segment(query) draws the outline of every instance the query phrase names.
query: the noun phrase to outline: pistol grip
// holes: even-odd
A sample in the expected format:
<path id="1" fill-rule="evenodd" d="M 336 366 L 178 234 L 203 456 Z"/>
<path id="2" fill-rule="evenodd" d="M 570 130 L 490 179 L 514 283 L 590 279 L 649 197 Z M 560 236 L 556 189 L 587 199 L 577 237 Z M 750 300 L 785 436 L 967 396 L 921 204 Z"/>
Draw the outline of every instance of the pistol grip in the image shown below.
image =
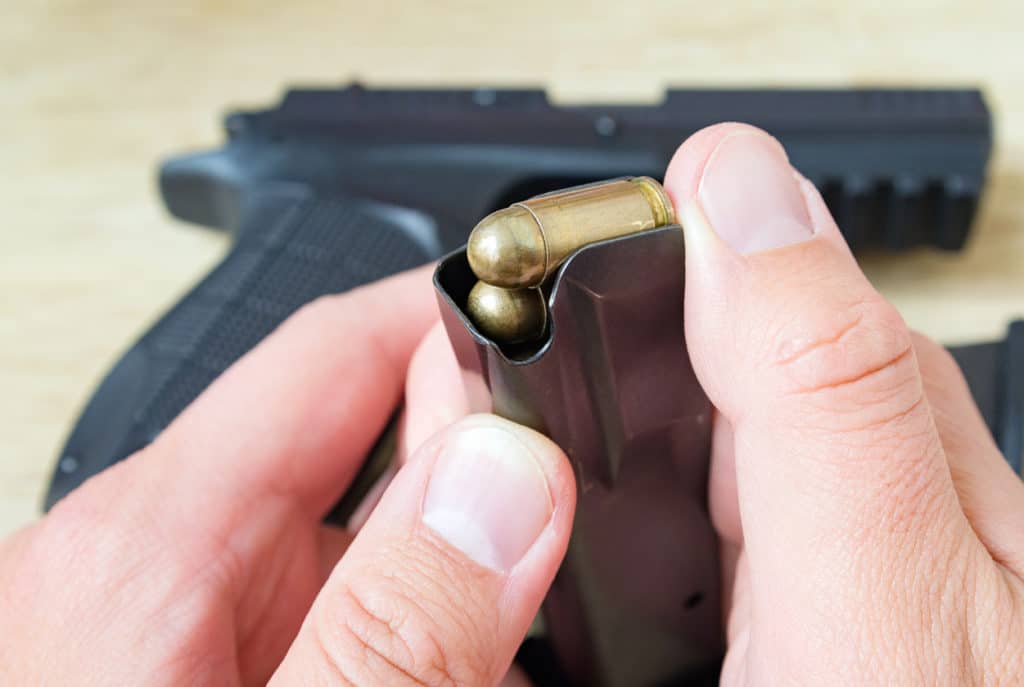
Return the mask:
<path id="1" fill-rule="evenodd" d="M 146 332 L 112 369 L 87 404 L 61 452 L 44 504 L 47 509 L 92 475 L 146 446 L 198 395 L 231 364 L 260 341 L 300 306 L 322 295 L 342 292 L 428 262 L 439 254 L 431 220 L 421 213 L 343 196 L 317 196 L 303 186 L 282 184 L 254 189 L 243 197 L 235 244 L 220 263 Z"/>

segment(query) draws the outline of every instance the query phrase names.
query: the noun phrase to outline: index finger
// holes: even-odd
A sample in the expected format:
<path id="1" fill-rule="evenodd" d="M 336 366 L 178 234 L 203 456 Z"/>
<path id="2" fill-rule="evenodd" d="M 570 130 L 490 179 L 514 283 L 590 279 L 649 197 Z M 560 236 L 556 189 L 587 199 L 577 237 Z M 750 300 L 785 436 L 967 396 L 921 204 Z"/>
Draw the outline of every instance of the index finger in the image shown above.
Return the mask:
<path id="1" fill-rule="evenodd" d="M 314 520 L 322 517 L 348 485 L 401 398 L 406 369 L 414 348 L 438 316 L 429 265 L 341 295 L 323 297 L 304 307 L 215 381 L 160 437 L 145 457 L 144 475 L 160 482 L 162 492 L 189 513 L 190 505 L 202 510 L 206 522 L 224 521 L 255 500 L 268 496 L 283 497 Z"/>

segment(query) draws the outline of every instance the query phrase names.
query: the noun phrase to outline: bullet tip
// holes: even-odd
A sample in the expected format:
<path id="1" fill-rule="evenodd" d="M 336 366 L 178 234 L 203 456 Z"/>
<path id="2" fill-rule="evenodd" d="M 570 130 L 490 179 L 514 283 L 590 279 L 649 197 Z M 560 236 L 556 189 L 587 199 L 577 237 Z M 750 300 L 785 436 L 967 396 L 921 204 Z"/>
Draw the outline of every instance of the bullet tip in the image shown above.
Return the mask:
<path id="1" fill-rule="evenodd" d="M 489 215 L 479 222 L 470 235 L 467 245 L 467 256 L 472 270 L 479 279 L 492 285 L 508 288 L 519 288 L 537 286 L 543 279 L 546 260 L 546 250 L 543 236 L 533 216 L 520 206 L 512 206 Z"/>
<path id="2" fill-rule="evenodd" d="M 523 343 L 536 340 L 543 336 L 546 327 L 547 311 L 542 292 L 538 289 L 506 289 L 479 281 L 470 292 L 467 304 L 467 311 L 477 328 L 487 337 L 500 344 Z"/>

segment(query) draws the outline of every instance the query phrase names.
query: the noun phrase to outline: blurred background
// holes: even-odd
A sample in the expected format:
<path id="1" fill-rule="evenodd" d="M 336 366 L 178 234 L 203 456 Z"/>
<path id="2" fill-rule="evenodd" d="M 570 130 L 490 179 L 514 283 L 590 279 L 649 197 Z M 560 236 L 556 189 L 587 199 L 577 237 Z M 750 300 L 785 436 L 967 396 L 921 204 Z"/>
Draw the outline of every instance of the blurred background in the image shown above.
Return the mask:
<path id="1" fill-rule="evenodd" d="M 130 343 L 219 260 L 227 246 L 226 236 L 173 221 L 165 214 L 154 183 L 158 160 L 172 154 L 221 144 L 221 115 L 227 108 L 272 106 L 289 85 L 339 86 L 356 79 L 370 86 L 544 86 L 556 102 L 655 102 L 667 86 L 981 86 L 995 117 L 996 142 L 981 210 L 966 251 L 950 255 L 923 248 L 904 255 L 872 255 L 862 261 L 870 278 L 901 310 L 910 325 L 948 344 L 1003 337 L 1007 320 L 1024 314 L 1024 50 L 1019 42 L 1024 8 L 1019 2 L 901 2 L 869 7 L 837 0 L 780 3 L 470 2 L 205 2 L 149 3 L 67 0 L 9 5 L 0 28 L 0 104 L 5 114 L 0 132 L 0 224 L 0 536 L 36 517 L 56 455 L 77 413 L 105 372 Z"/>

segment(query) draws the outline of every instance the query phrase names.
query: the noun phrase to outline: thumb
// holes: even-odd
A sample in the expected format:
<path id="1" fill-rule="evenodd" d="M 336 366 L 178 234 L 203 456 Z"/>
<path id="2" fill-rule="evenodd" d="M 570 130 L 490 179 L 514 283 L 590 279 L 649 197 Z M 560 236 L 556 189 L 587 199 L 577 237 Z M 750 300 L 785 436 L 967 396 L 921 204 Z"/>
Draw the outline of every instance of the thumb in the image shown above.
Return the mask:
<path id="1" fill-rule="evenodd" d="M 760 129 L 728 123 L 701 131 L 680 147 L 666 174 L 666 187 L 683 220 L 687 248 L 685 313 L 688 346 L 698 378 L 732 431 L 733 451 L 715 447 L 715 454 L 734 455 L 739 512 L 756 604 L 759 583 L 792 599 L 829 599 L 829 604 L 864 603 L 850 590 L 852 579 L 839 574 L 814 576 L 813 571 L 849 572 L 893 590 L 896 571 L 918 574 L 917 566 L 946 563 L 926 558 L 949 556 L 968 530 L 924 393 L 910 334 L 897 312 L 871 286 L 858 267 L 817 191 L 791 167 L 780 144 Z"/>
<path id="2" fill-rule="evenodd" d="M 530 430 L 492 416 L 479 415 L 462 420 L 427 442 L 400 471 L 317 598 L 299 634 L 274 677 L 273 684 L 497 685 L 505 674 L 554 577 L 567 547 L 575 503 L 575 486 L 565 455 L 549 440 Z"/>

